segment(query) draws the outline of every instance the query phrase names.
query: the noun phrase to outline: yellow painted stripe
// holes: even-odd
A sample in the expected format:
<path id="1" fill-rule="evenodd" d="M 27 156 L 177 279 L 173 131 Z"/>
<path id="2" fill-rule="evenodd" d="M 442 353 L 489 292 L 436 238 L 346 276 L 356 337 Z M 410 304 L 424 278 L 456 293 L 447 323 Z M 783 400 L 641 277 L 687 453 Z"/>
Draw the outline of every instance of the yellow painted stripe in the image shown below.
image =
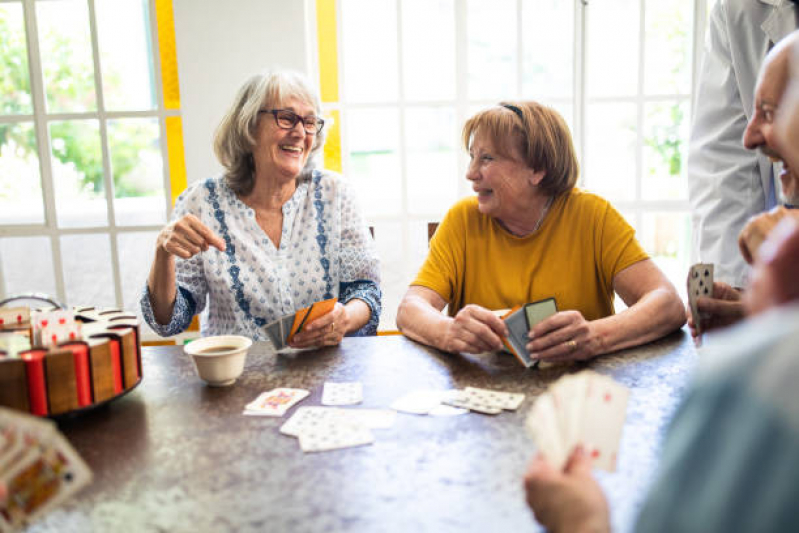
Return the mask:
<path id="1" fill-rule="evenodd" d="M 178 196 L 187 188 L 187 180 L 182 129 L 182 118 L 179 116 L 166 117 L 166 124 L 168 155 L 169 172 L 171 184 L 171 197 L 173 206 Z"/>
<path id="2" fill-rule="evenodd" d="M 162 81 L 165 109 L 180 109 L 180 96 L 176 52 L 173 6 L 172 0 L 155 0 L 156 18 L 157 22 Z"/>
<path id="3" fill-rule="evenodd" d="M 338 73 L 338 55 L 336 13 L 336 0 L 317 0 L 316 4 L 317 22 L 317 35 L 319 62 L 321 98 L 323 102 L 330 103 L 339 101 Z"/>
<path id="4" fill-rule="evenodd" d="M 340 173 L 343 171 L 341 149 L 340 110 L 332 110 L 325 114 L 332 119 L 333 123 L 327 133 L 324 148 L 324 168 Z"/>

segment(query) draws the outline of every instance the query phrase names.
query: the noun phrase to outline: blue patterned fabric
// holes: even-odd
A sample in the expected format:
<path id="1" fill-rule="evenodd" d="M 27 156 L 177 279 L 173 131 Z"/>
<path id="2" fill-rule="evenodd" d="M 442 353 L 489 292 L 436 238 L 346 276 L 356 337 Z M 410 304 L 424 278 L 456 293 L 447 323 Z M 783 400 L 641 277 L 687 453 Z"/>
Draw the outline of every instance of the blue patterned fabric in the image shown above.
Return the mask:
<path id="1" fill-rule="evenodd" d="M 154 331 L 163 336 L 173 335 L 186 330 L 194 314 L 205 311 L 202 327 L 202 335 L 239 334 L 258 340 L 267 339 L 262 327 L 273 320 L 324 299 L 336 296 L 344 303 L 354 298 L 362 299 L 371 309 L 370 321 L 355 334 L 375 334 L 381 308 L 379 264 L 373 242 L 365 225 L 352 190 L 339 175 L 324 171 L 314 171 L 311 177 L 298 179 L 296 192 L 283 207 L 283 226 L 278 249 L 258 225 L 253 210 L 241 202 L 220 176 L 191 185 L 178 199 L 173 216 L 174 220 L 191 212 L 226 242 L 226 250 L 222 252 L 212 248 L 187 260 L 176 258 L 177 297 L 170 323 L 162 326 L 154 318 L 146 285 L 142 295 L 141 304 L 144 318 Z"/>

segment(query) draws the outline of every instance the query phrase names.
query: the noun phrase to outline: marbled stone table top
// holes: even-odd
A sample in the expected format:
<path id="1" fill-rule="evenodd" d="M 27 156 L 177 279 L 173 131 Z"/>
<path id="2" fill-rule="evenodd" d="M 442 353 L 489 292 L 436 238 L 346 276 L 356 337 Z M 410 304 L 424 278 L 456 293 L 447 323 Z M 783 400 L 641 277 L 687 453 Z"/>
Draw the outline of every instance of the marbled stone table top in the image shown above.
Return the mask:
<path id="1" fill-rule="evenodd" d="M 534 398 L 561 375 L 588 367 L 614 378 L 632 389 L 616 474 L 596 474 L 608 494 L 615 531 L 629 531 L 651 479 L 665 427 L 686 386 L 697 357 L 688 334 L 683 329 L 660 341 L 600 358 L 587 365 L 559 366 L 541 370 L 522 368 L 510 355 L 456 356 L 437 352 L 400 336 L 345 339 L 339 347 L 287 356 L 270 353 L 267 344 L 254 344 L 243 375 L 232 387 L 212 388 L 202 384 L 182 347 L 144 348 L 144 380 L 136 390 L 102 408 L 59 422 L 60 429 L 94 470 L 94 483 L 31 526 L 30 531 L 84 532 L 157 531 L 394 532 L 425 531 L 519 532 L 540 530 L 524 502 L 522 475 L 534 450 L 522 424 Z M 363 382 L 364 408 L 386 408 L 396 399 L 413 389 L 483 387 L 528 394 L 519 411 L 490 416 L 473 413 L 452 417 L 429 417 L 399 413 L 393 428 L 374 430 L 374 445 L 312 454 L 303 454 L 296 439 L 280 434 L 278 428 L 297 408 L 292 408 L 284 418 L 246 417 L 241 414 L 245 404 L 262 392 L 279 386 L 309 389 L 312 394 L 298 405 L 320 405 L 322 386 L 326 380 Z"/>

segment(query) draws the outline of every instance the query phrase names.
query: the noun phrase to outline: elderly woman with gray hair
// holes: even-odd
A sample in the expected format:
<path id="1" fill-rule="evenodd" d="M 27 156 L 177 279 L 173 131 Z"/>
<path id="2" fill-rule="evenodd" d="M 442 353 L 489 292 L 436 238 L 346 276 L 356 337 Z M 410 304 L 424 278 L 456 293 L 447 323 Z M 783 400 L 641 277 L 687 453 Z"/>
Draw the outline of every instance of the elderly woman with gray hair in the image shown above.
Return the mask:
<path id="1" fill-rule="evenodd" d="M 315 168 L 314 158 L 322 149 L 325 133 L 319 98 L 301 75 L 289 72 L 271 72 L 251 77 L 242 87 L 216 131 L 214 147 L 217 157 L 226 169 L 222 175 L 192 184 L 177 200 L 171 222 L 158 235 L 155 256 L 141 302 L 143 314 L 149 325 L 161 336 L 174 335 L 186 329 L 194 316 L 202 311 L 208 302 L 208 314 L 202 325 L 202 335 L 239 334 L 258 340 L 267 339 L 263 325 L 320 300 L 339 297 L 334 310 L 306 326 L 291 342 L 295 348 L 338 344 L 344 335 L 375 334 L 381 308 L 379 266 L 374 247 L 351 188 L 339 175 Z"/>

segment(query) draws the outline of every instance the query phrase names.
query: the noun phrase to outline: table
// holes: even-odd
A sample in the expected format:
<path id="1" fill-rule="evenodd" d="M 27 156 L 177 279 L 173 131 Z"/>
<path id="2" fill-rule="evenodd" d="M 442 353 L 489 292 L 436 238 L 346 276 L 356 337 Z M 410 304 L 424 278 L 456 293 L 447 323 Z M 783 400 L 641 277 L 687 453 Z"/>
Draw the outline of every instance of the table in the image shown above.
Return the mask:
<path id="1" fill-rule="evenodd" d="M 651 479 L 663 431 L 687 383 L 697 357 L 689 336 L 683 329 L 659 341 L 578 365 L 525 370 L 510 355 L 460 356 L 441 353 L 399 336 L 345 338 L 339 347 L 288 355 L 274 355 L 266 344 L 256 343 L 249 355 L 243 376 L 230 388 L 212 388 L 202 384 L 180 346 L 144 348 L 142 384 L 125 397 L 92 412 L 59 422 L 59 427 L 93 469 L 94 483 L 31 526 L 30 531 L 292 531 L 307 532 L 362 531 L 366 532 L 533 531 L 540 529 L 525 504 L 521 478 L 533 449 L 522 424 L 535 396 L 561 375 L 587 367 L 614 378 L 632 389 L 616 474 L 596 474 L 608 494 L 615 531 L 629 530 Z M 362 381 L 365 408 L 385 407 L 411 389 L 482 387 L 526 393 L 528 397 L 518 411 L 492 416 L 473 413 L 445 418 L 399 414 L 392 429 L 374 430 L 376 442 L 370 446 L 304 455 L 295 439 L 277 432 L 296 406 L 283 418 L 242 417 L 243 406 L 265 390 L 281 386 L 309 389 L 312 395 L 298 405 L 319 405 L 324 381 Z"/>

